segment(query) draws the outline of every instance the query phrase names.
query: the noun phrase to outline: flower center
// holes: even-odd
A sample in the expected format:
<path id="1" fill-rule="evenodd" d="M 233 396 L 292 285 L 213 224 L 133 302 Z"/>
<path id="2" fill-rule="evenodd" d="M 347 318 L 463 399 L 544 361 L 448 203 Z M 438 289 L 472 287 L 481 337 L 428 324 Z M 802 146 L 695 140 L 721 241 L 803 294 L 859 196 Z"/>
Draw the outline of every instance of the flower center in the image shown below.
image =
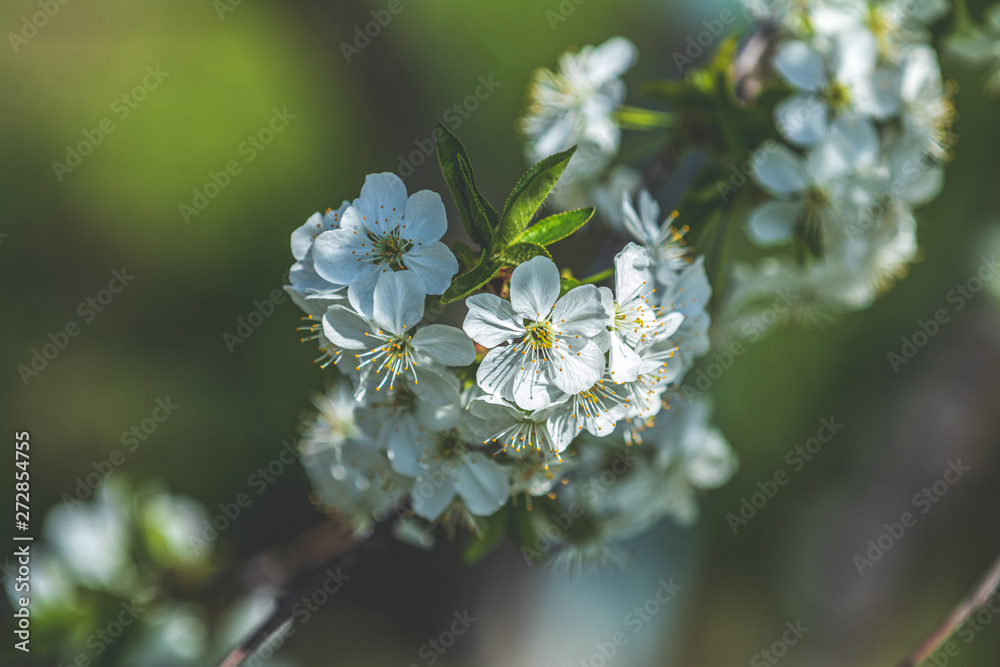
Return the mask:
<path id="1" fill-rule="evenodd" d="M 539 348 L 550 349 L 554 346 L 555 336 L 551 323 L 547 321 L 537 321 L 526 324 L 527 334 L 524 341 L 537 350 Z"/>
<path id="2" fill-rule="evenodd" d="M 363 367 L 371 366 L 376 375 L 381 375 L 384 370 L 385 374 L 375 390 L 379 391 L 385 386 L 387 382 L 390 390 L 394 389 L 394 383 L 397 376 L 407 372 L 411 374 L 415 384 L 417 381 L 416 374 L 410 351 L 410 342 L 412 337 L 408 335 L 390 336 L 379 330 L 378 334 L 368 334 L 382 339 L 384 343 L 366 352 L 354 355 L 359 360 L 356 370 L 360 371 Z"/>
<path id="3" fill-rule="evenodd" d="M 370 232 L 369 237 L 373 243 L 375 261 L 379 263 L 388 263 L 391 269 L 395 271 L 403 270 L 406 268 L 403 261 L 404 256 L 412 247 L 412 243 L 408 240 L 400 237 L 398 228 L 380 237 Z"/>
<path id="4" fill-rule="evenodd" d="M 851 106 L 852 100 L 851 91 L 847 85 L 839 81 L 834 81 L 822 92 L 822 97 L 831 110 L 837 113 L 845 111 Z"/>

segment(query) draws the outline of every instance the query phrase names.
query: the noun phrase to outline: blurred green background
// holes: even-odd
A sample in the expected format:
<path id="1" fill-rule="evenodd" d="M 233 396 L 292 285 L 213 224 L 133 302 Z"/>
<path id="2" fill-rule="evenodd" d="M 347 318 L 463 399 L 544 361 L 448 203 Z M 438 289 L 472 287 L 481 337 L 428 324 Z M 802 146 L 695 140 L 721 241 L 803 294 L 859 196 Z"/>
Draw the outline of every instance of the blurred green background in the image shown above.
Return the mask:
<path id="1" fill-rule="evenodd" d="M 7 430 L 31 430 L 34 522 L 119 445 L 121 435 L 150 415 L 159 397 L 181 405 L 119 468 L 132 477 L 155 475 L 213 509 L 247 489 L 247 476 L 276 457 L 325 378 L 296 334 L 299 312 L 287 301 L 237 346 L 224 338 L 280 285 L 291 262 L 288 234 L 313 212 L 354 197 L 369 172 L 394 171 L 452 105 L 475 93 L 481 76 L 501 84 L 459 127 L 487 196 L 498 200 L 525 166 L 515 126 L 530 73 L 566 49 L 623 34 L 640 46 L 640 63 L 626 76 L 634 103 L 639 82 L 675 73 L 671 54 L 729 3 L 562 1 L 566 19 L 552 27 L 546 11 L 559 11 L 560 1 L 486 3 L 402 0 L 403 10 L 348 62 L 342 49 L 386 2 L 70 0 L 27 43 L 0 47 L 0 137 L 2 141 L 0 270 L 4 276 L 2 418 Z M 518 553 L 504 548 L 471 569 L 461 563 L 458 545 L 443 541 L 429 554 L 399 544 L 375 554 L 286 650 L 302 664 L 429 664 L 417 651 L 463 608 L 483 619 L 440 660 L 448 665 L 581 664 L 622 624 L 622 613 L 654 594 L 658 578 L 673 576 L 685 586 L 670 615 L 611 660 L 622 665 L 750 665 L 796 619 L 811 629 L 781 660 L 792 665 L 892 665 L 929 632 L 999 552 L 1000 322 L 996 298 L 987 289 L 968 302 L 913 360 L 894 373 L 885 357 L 946 303 L 946 294 L 1000 248 L 998 103 L 980 95 L 980 75 L 942 57 L 944 74 L 958 82 L 958 145 L 943 196 L 918 213 L 923 258 L 897 287 L 866 312 L 851 315 L 824 330 L 774 336 L 743 354 L 713 387 L 718 421 L 743 461 L 732 483 L 705 498 L 701 524 L 687 532 L 666 526 L 637 546 L 642 556 L 635 570 L 575 579 L 529 570 Z M 306 476 L 296 465 L 281 475 L 219 541 L 232 563 L 289 540 L 323 519 L 309 503 Z M 725 517 L 785 464 L 785 453 L 815 435 L 822 418 L 832 416 L 845 427 L 751 522 L 734 536 Z M 852 560 L 958 457 L 972 470 L 861 578 Z M 975 666 L 1000 663 L 1000 622 L 988 625 L 948 665 Z M 17 370 L 72 320 L 81 332 L 27 385 Z M 52 166 L 107 118 L 114 129 L 60 181 Z M 122 267 L 135 279 L 87 322 L 78 305 L 99 293 Z M 196 216 L 181 212 L 232 159 L 241 169 Z M 7 0 L 0 7 L 5 35 L 39 9 L 35 1 Z M 276 109 L 294 117 L 260 151 L 243 144 L 271 121 Z M 406 186 L 445 191 L 433 159 L 417 167 Z M 131 109 L 121 97 L 142 84 L 149 67 L 166 74 Z"/>

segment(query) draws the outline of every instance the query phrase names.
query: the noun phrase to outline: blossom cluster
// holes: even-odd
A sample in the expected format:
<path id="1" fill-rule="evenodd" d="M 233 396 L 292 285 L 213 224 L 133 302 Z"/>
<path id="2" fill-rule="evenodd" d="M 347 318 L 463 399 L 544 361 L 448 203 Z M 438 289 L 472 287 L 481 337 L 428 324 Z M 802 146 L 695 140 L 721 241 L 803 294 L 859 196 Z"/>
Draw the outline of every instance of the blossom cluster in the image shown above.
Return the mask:
<path id="1" fill-rule="evenodd" d="M 305 425 L 300 447 L 305 465 L 321 503 L 362 533 L 395 512 L 397 536 L 421 544 L 429 543 L 433 524 L 464 525 L 482 535 L 488 518 L 523 495 L 528 508 L 536 497 L 555 497 L 558 483 L 568 484 L 585 450 L 599 445 L 600 451 L 641 442 L 659 414 L 670 410 L 668 393 L 708 346 L 710 288 L 701 259 L 692 259 L 670 217 L 664 221 L 652 196 L 643 192 L 638 212 L 626 198 L 621 213 L 637 242 L 628 242 L 613 259 L 606 286 L 564 277 L 547 251 L 520 262 L 456 304 L 465 306 L 460 327 L 431 320 L 444 316 L 441 302 L 459 262 L 441 240 L 448 223 L 440 195 L 426 190 L 407 196 L 404 184 L 392 174 L 368 175 L 358 200 L 313 216 L 292 234 L 293 265 L 287 290 L 305 313 L 305 339 L 319 344 L 321 366 L 339 369 L 333 388 L 316 399 L 317 415 Z"/>
<path id="2" fill-rule="evenodd" d="M 767 198 L 752 209 L 745 223 L 750 240 L 765 249 L 795 241 L 802 251 L 799 258 L 770 257 L 756 265 L 739 264 L 734 267 L 735 285 L 728 303 L 730 325 L 739 329 L 758 314 L 760 301 L 785 288 L 801 297 L 790 317 L 813 318 L 823 311 L 864 309 L 897 280 L 918 255 L 917 224 L 912 210 L 934 199 L 942 189 L 944 168 L 955 142 L 951 127 L 954 116 L 949 87 L 944 83 L 934 48 L 929 43 L 929 26 L 949 10 L 944 0 L 839 0 L 835 2 L 812 1 L 787 7 L 772 2 L 759 17 L 781 25 L 770 62 L 779 82 L 792 91 L 774 108 L 774 123 L 786 143 L 759 162 L 752 179 Z"/>
<path id="3" fill-rule="evenodd" d="M 6 591 L 12 602 L 30 593 L 32 618 L 46 628 L 30 638 L 67 664 L 89 664 L 103 655 L 101 664 L 130 665 L 167 664 L 179 667 L 198 667 L 219 662 L 237 640 L 266 618 L 279 592 L 267 586 L 244 592 L 219 611 L 197 602 L 195 593 L 205 588 L 217 565 L 213 545 L 203 538 L 210 518 L 205 508 L 192 498 L 170 493 L 155 481 L 137 485 L 117 476 L 104 482 L 89 500 L 64 497 L 64 503 L 48 510 L 43 525 L 43 542 L 31 548 L 31 575 L 29 585 L 6 571 Z M 281 658 L 273 664 L 291 665 Z"/>

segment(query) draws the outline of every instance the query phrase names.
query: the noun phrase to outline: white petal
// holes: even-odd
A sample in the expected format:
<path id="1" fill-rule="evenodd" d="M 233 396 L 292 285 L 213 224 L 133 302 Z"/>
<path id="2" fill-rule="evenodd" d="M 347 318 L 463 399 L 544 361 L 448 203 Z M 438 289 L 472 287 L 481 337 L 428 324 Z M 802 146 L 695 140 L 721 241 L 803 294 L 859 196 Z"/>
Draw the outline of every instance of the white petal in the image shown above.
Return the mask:
<path id="1" fill-rule="evenodd" d="M 784 43 L 778 50 L 774 58 L 774 65 L 779 74 L 789 83 L 798 88 L 809 91 L 819 90 L 826 83 L 826 74 L 821 56 L 813 49 L 803 42 L 795 40 Z"/>
<path id="2" fill-rule="evenodd" d="M 556 386 L 540 363 L 532 364 L 522 357 L 522 364 L 515 369 L 511 389 L 514 400 L 517 406 L 525 410 L 541 410 L 559 402 L 565 398 L 564 393 Z M 547 363 L 556 363 L 554 360 Z"/>
<path id="3" fill-rule="evenodd" d="M 415 477 L 423 470 L 417 460 L 424 455 L 425 446 L 420 429 L 413 415 L 401 415 L 393 418 L 394 424 L 385 424 L 380 430 L 391 466 L 397 472 L 406 476 Z"/>
<path id="4" fill-rule="evenodd" d="M 380 327 L 394 334 L 398 335 L 417 324 L 423 316 L 424 308 L 424 295 L 418 278 L 408 271 L 394 272 L 388 271 L 380 275 L 374 291 L 373 302 L 373 318 Z"/>
<path id="5" fill-rule="evenodd" d="M 619 302 L 623 303 L 649 291 L 653 288 L 652 275 L 649 270 L 650 258 L 646 249 L 634 243 L 629 243 L 614 257 L 615 277 L 615 294 Z"/>
<path id="6" fill-rule="evenodd" d="M 877 43 L 873 34 L 866 28 L 840 34 L 835 37 L 834 72 L 837 80 L 843 82 L 849 82 L 868 79 L 874 71 L 878 54 Z"/>
<path id="7" fill-rule="evenodd" d="M 657 332 L 657 337 L 661 339 L 670 337 L 674 334 L 684 321 L 685 317 L 681 312 L 673 312 L 659 318 L 660 328 Z"/>
<path id="8" fill-rule="evenodd" d="M 764 155 L 757 163 L 752 175 L 755 181 L 766 191 L 773 194 L 784 195 L 802 191 L 807 185 L 807 176 L 804 172 L 803 160 L 785 146 L 779 145 L 771 151 L 766 150 L 758 151 Z"/>
<path id="9" fill-rule="evenodd" d="M 317 273 L 326 280 L 336 284 L 347 285 L 359 271 L 369 266 L 366 253 L 371 252 L 371 243 L 365 236 L 346 229 L 338 229 L 324 232 L 317 237 L 312 249 L 313 262 Z"/>
<path id="10" fill-rule="evenodd" d="M 588 60 L 590 80 L 596 83 L 606 81 L 619 76 L 629 69 L 636 62 L 638 55 L 638 51 L 634 43 L 626 38 L 618 36 L 610 38 L 592 51 Z"/>
<path id="11" fill-rule="evenodd" d="M 869 119 L 857 114 L 844 114 L 831 125 L 831 138 L 844 157 L 845 161 L 853 170 L 874 165 L 878 160 L 880 152 L 880 142 L 878 132 L 873 122 Z"/>
<path id="12" fill-rule="evenodd" d="M 427 244 L 439 240 L 444 234 L 447 228 L 447 219 L 445 207 L 439 194 L 429 190 L 421 190 L 410 196 L 406 203 L 405 216 L 402 222 L 401 236 L 420 244 Z"/>
<path id="13" fill-rule="evenodd" d="M 624 340 L 621 336 L 613 333 L 610 339 L 611 343 L 608 361 L 608 369 L 612 379 L 617 383 L 634 381 L 639 376 L 640 357 Z"/>
<path id="14" fill-rule="evenodd" d="M 375 288 L 380 277 L 389 270 L 387 265 L 369 264 L 354 275 L 348 287 L 348 301 L 355 310 L 369 318 L 373 318 L 374 298 Z"/>
<path id="15" fill-rule="evenodd" d="M 456 401 L 460 388 L 460 383 L 455 375 L 442 366 L 435 364 L 424 364 L 416 367 L 416 381 L 410 385 L 416 395 L 423 400 L 436 406 L 446 406 Z"/>
<path id="16" fill-rule="evenodd" d="M 434 295 L 443 294 L 450 284 L 452 278 L 458 271 L 459 265 L 454 255 L 444 243 L 435 241 L 427 245 L 418 246 L 406 253 L 403 260 L 406 267 L 421 279 L 425 293 Z"/>
<path id="17" fill-rule="evenodd" d="M 475 348 L 473 343 L 463 331 L 455 327 L 438 324 L 431 324 L 420 329 L 415 335 L 412 341 L 413 347 L 436 362 L 449 366 L 467 366 L 475 361 Z"/>
<path id="18" fill-rule="evenodd" d="M 576 346 L 559 357 L 550 360 L 551 374 L 555 384 L 559 389 L 568 394 L 575 394 L 589 389 L 604 375 L 606 363 L 604 355 L 595 343 L 589 341 L 582 347 Z"/>
<path id="19" fill-rule="evenodd" d="M 646 244 L 650 243 L 646 230 L 642 222 L 632 204 L 630 195 L 628 191 L 622 192 L 621 203 L 623 218 L 623 223 L 626 229 L 632 237 L 641 243 Z"/>
<path id="20" fill-rule="evenodd" d="M 552 312 L 552 323 L 555 330 L 569 339 L 575 340 L 575 336 L 586 337 L 595 336 L 606 329 L 611 314 L 607 310 L 600 293 L 594 285 L 582 285 L 575 288 L 559 299 Z"/>
<path id="21" fill-rule="evenodd" d="M 791 142 L 799 146 L 813 146 L 824 139 L 828 131 L 827 108 L 818 97 L 810 95 L 796 95 L 780 102 L 775 109 L 775 121 L 780 132 Z"/>
<path id="22" fill-rule="evenodd" d="M 314 238 L 323 232 L 323 215 L 318 212 L 309 217 L 306 222 L 294 231 L 291 236 L 291 248 L 293 256 L 297 260 L 302 260 L 308 251 L 312 246 Z"/>
<path id="23" fill-rule="evenodd" d="M 492 294 L 477 294 L 467 298 L 466 301 L 469 311 L 463 324 L 463 329 L 473 340 L 487 348 L 491 348 L 511 339 L 524 335 L 525 329 L 522 323 L 523 318 L 514 312 L 510 302 Z"/>
<path id="24" fill-rule="evenodd" d="M 335 305 L 328 308 L 323 318 L 323 331 L 325 336 L 337 346 L 348 349 L 367 349 L 374 346 L 374 340 L 371 336 L 372 328 L 368 320 L 352 310 L 341 305 Z"/>
<path id="25" fill-rule="evenodd" d="M 748 219 L 748 230 L 750 235 L 757 244 L 765 247 L 784 243 L 791 239 L 796 219 L 800 210 L 800 205 L 796 203 L 770 201 L 763 204 L 754 209 Z"/>
<path id="26" fill-rule="evenodd" d="M 523 355 L 512 346 L 505 346 L 492 349 L 486 355 L 477 371 L 477 384 L 488 393 L 503 397 L 507 400 L 513 401 L 513 394 L 512 389 L 516 372 L 520 370 Z"/>
<path id="27" fill-rule="evenodd" d="M 368 175 L 362 188 L 360 199 L 355 201 L 353 205 L 361 215 L 363 224 L 368 230 L 381 235 L 393 230 L 401 221 L 407 202 L 407 195 L 405 185 L 397 175 L 390 172 Z"/>
<path id="28" fill-rule="evenodd" d="M 471 513 L 478 516 L 487 516 L 492 514 L 505 504 L 509 494 L 509 485 L 506 473 L 502 467 L 481 453 L 474 452 L 465 456 L 464 464 L 458 467 L 455 488 Z"/>
<path id="29" fill-rule="evenodd" d="M 559 296 L 560 282 L 558 269 L 553 261 L 544 256 L 537 256 L 515 268 L 512 274 L 510 284 L 510 298 L 514 311 L 530 319 L 541 319 L 548 315 Z"/>
<path id="30" fill-rule="evenodd" d="M 411 494 L 411 504 L 415 514 L 432 522 L 440 517 L 455 495 L 454 471 L 443 467 L 427 471 L 424 475 L 416 479 Z"/>

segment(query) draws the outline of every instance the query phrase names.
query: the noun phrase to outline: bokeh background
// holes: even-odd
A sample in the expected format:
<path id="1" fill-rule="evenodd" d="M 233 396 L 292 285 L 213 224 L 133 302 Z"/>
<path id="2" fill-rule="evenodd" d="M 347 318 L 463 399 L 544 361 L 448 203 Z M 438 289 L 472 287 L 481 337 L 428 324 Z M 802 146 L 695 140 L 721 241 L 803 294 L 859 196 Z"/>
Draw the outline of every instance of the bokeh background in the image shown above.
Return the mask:
<path id="1" fill-rule="evenodd" d="M 224 338 L 280 285 L 291 263 L 287 235 L 311 213 L 356 196 L 366 173 L 394 170 L 452 106 L 474 93 L 482 76 L 500 84 L 459 127 L 487 197 L 498 200 L 525 166 L 515 126 L 530 73 L 566 49 L 623 34 L 640 46 L 640 61 L 627 78 L 633 104 L 640 81 L 677 74 L 670 55 L 732 2 L 575 0 L 480 2 L 402 0 L 403 10 L 347 62 L 343 48 L 387 1 L 70 0 L 25 44 L 0 46 L 0 162 L 3 394 L 0 412 L 6 431 L 31 431 L 34 520 L 63 497 L 167 396 L 180 406 L 114 474 L 158 478 L 213 510 L 247 488 L 247 476 L 276 457 L 326 375 L 311 363 L 315 349 L 297 342 L 298 311 L 286 301 L 236 346 Z M 743 461 L 731 484 L 704 497 L 702 522 L 688 531 L 665 525 L 633 546 L 637 562 L 627 571 L 571 577 L 533 569 L 509 546 L 470 568 L 461 563 L 460 544 L 443 540 L 429 553 L 396 543 L 359 563 L 346 586 L 281 651 L 299 665 L 430 665 L 421 648 L 465 609 L 478 620 L 437 662 L 452 665 L 600 665 L 594 653 L 667 578 L 684 589 L 609 661 L 621 665 L 771 665 L 759 652 L 781 639 L 787 621 L 810 628 L 780 661 L 796 665 L 890 665 L 902 658 L 973 584 L 1000 550 L 997 511 L 1000 495 L 1000 278 L 955 311 L 946 296 L 1000 249 L 998 109 L 980 93 L 981 75 L 943 57 L 944 76 L 957 82 L 958 144 L 943 195 L 918 213 L 922 259 L 899 285 L 871 308 L 814 331 L 778 334 L 748 349 L 712 387 L 718 421 Z M 325 520 L 309 502 L 304 472 L 290 465 L 220 538 L 218 548 L 233 565 L 292 539 Z M 861 577 L 852 559 L 912 505 L 911 498 L 959 459 L 972 470 Z M 27 386 L 16 369 L 70 321 L 81 323 L 81 333 Z M 792 480 L 735 536 L 725 518 L 780 469 Z M 947 664 L 976 667 L 1000 662 L 1000 622 L 987 625 Z M 917 355 L 895 373 L 886 358 L 941 307 L 952 317 Z M 785 453 L 813 437 L 825 417 L 845 426 L 800 472 L 785 463 Z M 60 180 L 51 166 L 107 118 L 115 129 Z M 76 310 L 123 268 L 136 278 L 88 323 Z M 188 221 L 179 210 L 233 159 L 242 170 Z M 276 109 L 294 116 L 252 160 L 242 143 L 268 125 Z M 0 21 L 5 36 L 40 8 L 33 0 L 4 0 Z M 126 117 L 119 98 L 143 82 L 149 66 L 167 74 Z M 445 189 L 432 158 L 407 178 L 408 189 Z M 0 662 L 21 664 L 5 637 Z M 36 651 L 30 664 L 54 664 Z"/>

